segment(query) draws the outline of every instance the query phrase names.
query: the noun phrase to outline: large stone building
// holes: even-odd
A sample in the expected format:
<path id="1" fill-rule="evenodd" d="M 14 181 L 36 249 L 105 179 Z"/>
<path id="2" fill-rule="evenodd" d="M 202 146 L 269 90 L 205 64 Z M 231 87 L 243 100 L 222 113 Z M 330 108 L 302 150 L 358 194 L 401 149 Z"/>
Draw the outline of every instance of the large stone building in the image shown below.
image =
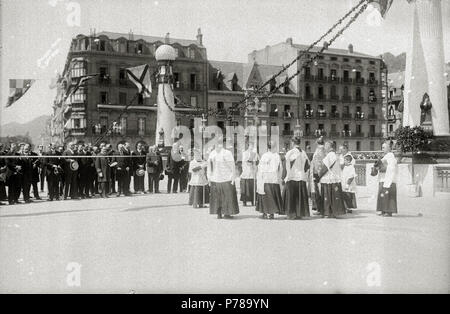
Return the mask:
<path id="1" fill-rule="evenodd" d="M 346 143 L 351 150 L 358 151 L 379 150 L 384 137 L 383 131 L 385 118 L 383 96 L 384 83 L 387 71 L 382 58 L 355 52 L 351 44 L 347 50 L 330 48 L 324 51 L 315 63 L 303 68 L 303 63 L 315 53 L 319 51 L 321 47 L 315 47 L 307 54 L 303 54 L 296 66 L 292 66 L 288 71 L 288 75 L 292 75 L 297 71 L 301 71 L 292 87 L 294 92 L 298 95 L 298 106 L 290 109 L 300 120 L 301 129 L 305 138 L 305 147 L 313 142 L 319 133 L 334 141 L 338 145 Z M 261 50 L 256 50 L 249 54 L 249 62 L 254 61 L 261 65 L 286 65 L 306 50 L 307 46 L 294 43 L 289 37 L 286 41 L 272 46 L 267 46 Z M 296 119 L 291 122 L 295 123 Z"/>
<path id="2" fill-rule="evenodd" d="M 174 67 L 174 93 L 176 97 L 176 111 L 181 123 L 185 124 L 190 123 L 187 113 L 206 106 L 207 102 L 207 72 L 208 68 L 206 50 L 202 43 L 202 35 L 199 29 L 196 40 L 175 39 L 168 37 L 157 37 L 105 32 L 88 35 L 79 35 L 73 39 L 62 76 L 60 80 L 60 90 L 54 104 L 54 112 L 52 122 L 53 135 L 61 142 L 77 141 L 88 142 L 95 142 L 103 132 L 107 130 L 127 105 L 131 104 L 114 129 L 105 137 L 105 141 L 116 145 L 121 142 L 128 141 L 134 146 L 138 142 L 149 144 L 155 144 L 157 88 L 154 75 L 152 75 L 152 98 L 137 97 L 137 88 L 128 80 L 125 68 L 148 64 L 153 74 L 158 69 L 154 54 L 157 48 L 164 43 L 172 45 L 178 54 Z M 98 78 L 89 80 L 74 94 L 64 101 L 64 95 L 81 75 L 99 73 Z"/>
<path id="3" fill-rule="evenodd" d="M 114 121 L 136 94 L 136 89 L 127 78 L 125 68 L 149 63 L 153 73 L 157 68 L 154 52 L 160 44 L 169 43 L 176 49 L 178 56 L 174 63 L 174 80 L 173 85 L 179 123 L 193 128 L 200 109 L 209 109 L 208 124 L 214 124 L 224 129 L 228 125 L 255 125 L 255 115 L 245 115 L 245 111 L 230 112 L 226 110 L 242 100 L 246 91 L 259 87 L 305 50 L 307 46 L 294 44 L 291 39 L 249 54 L 247 63 L 208 61 L 206 50 L 202 42 L 202 36 L 199 29 L 196 40 L 187 40 L 126 34 L 120 34 L 105 32 L 88 36 L 80 35 L 73 40 L 61 81 L 63 94 L 75 81 L 77 77 L 92 73 L 100 73 L 100 78 L 91 80 L 64 103 L 63 97 L 57 97 L 53 119 L 54 134 L 63 129 L 61 141 L 74 140 L 92 142 Z M 304 61 L 321 48 L 316 47 L 288 70 L 267 85 L 265 90 L 274 92 L 257 114 L 258 125 L 278 126 L 280 131 L 280 146 L 288 149 L 290 137 L 297 131 L 304 136 L 303 146 L 308 150 L 313 150 L 315 139 L 321 134 L 339 144 L 347 143 L 350 149 L 355 151 L 378 150 L 381 144 L 384 119 L 382 96 L 382 80 L 385 73 L 384 62 L 379 58 L 355 52 L 350 45 L 348 50 L 328 48 L 315 64 L 302 68 Z M 153 96 L 148 99 L 138 98 L 118 123 L 118 127 L 104 139 L 115 144 L 128 140 L 133 146 L 138 142 L 155 144 L 156 110 L 156 84 L 153 77 Z M 275 89 L 299 69 L 301 74 L 284 87 Z"/>

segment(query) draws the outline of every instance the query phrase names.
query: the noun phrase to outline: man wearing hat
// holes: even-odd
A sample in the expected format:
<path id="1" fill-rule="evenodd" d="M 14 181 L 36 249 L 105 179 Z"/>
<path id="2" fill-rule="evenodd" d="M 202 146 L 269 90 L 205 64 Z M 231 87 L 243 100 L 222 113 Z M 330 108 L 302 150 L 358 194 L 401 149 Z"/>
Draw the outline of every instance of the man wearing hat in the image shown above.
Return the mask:
<path id="1" fill-rule="evenodd" d="M 43 169 L 46 173 L 48 192 L 49 201 L 58 200 L 60 199 L 59 187 L 60 177 L 62 174 L 61 160 L 58 158 L 51 158 L 59 155 L 56 151 L 56 147 L 49 145 L 50 151 L 48 153 L 48 157 L 45 158 L 43 164 Z"/>
<path id="2" fill-rule="evenodd" d="M 98 181 L 101 189 L 101 196 L 102 198 L 106 198 L 108 197 L 107 190 L 107 186 L 110 180 L 110 168 L 107 148 L 104 146 L 101 151 L 99 155 L 95 159 L 95 166 L 98 177 Z"/>
<path id="3" fill-rule="evenodd" d="M 145 177 L 146 155 L 142 143 L 138 143 L 136 147 L 136 151 L 132 152 L 133 177 L 133 181 L 134 189 L 135 193 L 144 194 L 145 192 L 144 183 Z"/>
<path id="4" fill-rule="evenodd" d="M 72 157 L 77 155 L 77 152 L 75 150 L 75 143 L 69 143 L 67 147 L 66 151 L 64 151 L 63 156 L 70 157 L 73 158 L 66 158 L 64 164 L 64 179 L 65 183 L 64 192 L 64 200 L 67 200 L 67 198 L 70 194 L 71 199 L 78 199 L 78 172 L 79 164 L 77 160 Z"/>

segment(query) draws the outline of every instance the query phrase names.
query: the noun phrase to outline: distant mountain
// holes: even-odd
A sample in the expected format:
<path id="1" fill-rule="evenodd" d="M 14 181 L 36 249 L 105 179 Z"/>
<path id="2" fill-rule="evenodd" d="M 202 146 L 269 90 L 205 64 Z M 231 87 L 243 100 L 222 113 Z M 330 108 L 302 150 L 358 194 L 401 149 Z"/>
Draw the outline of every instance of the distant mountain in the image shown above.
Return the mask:
<path id="1" fill-rule="evenodd" d="M 45 132 L 46 126 L 48 122 L 51 117 L 48 115 L 43 115 L 29 122 L 22 124 L 16 122 L 8 123 L 4 125 L 0 126 L 0 137 L 15 136 L 26 136 L 28 135 L 31 139 L 33 144 L 37 144 L 41 142 L 41 137 L 40 139 L 41 134 Z"/>
<path id="2" fill-rule="evenodd" d="M 382 55 L 383 59 L 387 65 L 388 67 L 388 72 L 390 73 L 394 73 L 401 72 L 405 71 L 406 65 L 406 53 L 403 53 L 395 57 L 392 53 L 388 52 Z M 445 70 L 448 74 L 450 76 L 450 61 L 446 63 L 446 64 Z"/>
<path id="3" fill-rule="evenodd" d="M 382 55 L 383 59 L 384 60 L 388 67 L 388 72 L 390 73 L 394 73 L 404 71 L 406 66 L 406 53 L 403 53 L 395 57 L 392 53 L 388 52 Z"/>

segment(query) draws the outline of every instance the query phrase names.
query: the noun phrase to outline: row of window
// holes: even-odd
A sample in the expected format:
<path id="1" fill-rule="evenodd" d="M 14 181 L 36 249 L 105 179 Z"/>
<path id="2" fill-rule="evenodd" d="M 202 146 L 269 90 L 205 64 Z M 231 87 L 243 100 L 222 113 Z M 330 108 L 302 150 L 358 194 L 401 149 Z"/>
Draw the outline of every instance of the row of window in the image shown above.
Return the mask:
<path id="1" fill-rule="evenodd" d="M 324 57 L 326 56 L 318 56 L 318 59 L 321 60 L 340 61 L 341 61 L 341 59 L 336 56 L 327 56 L 327 58 Z M 354 61 L 356 63 L 360 64 L 362 63 L 362 59 L 356 59 L 345 57 L 343 57 L 342 60 L 343 62 L 350 62 Z M 373 60 L 369 60 L 369 64 L 371 65 L 375 65 L 376 63 L 377 62 Z M 306 54 L 305 58 L 307 59 L 311 58 L 309 54 Z"/>
<path id="2" fill-rule="evenodd" d="M 159 46 L 160 44 L 155 43 L 151 44 L 144 42 L 138 42 L 123 40 L 109 40 L 97 38 L 93 39 L 89 38 L 85 38 L 77 41 L 75 49 L 80 50 L 109 51 L 124 53 L 144 54 L 149 55 L 149 54 L 153 55 Z M 200 54 L 195 47 L 186 47 L 176 46 L 174 47 L 177 57 L 195 59 L 200 57 Z"/>
<path id="3" fill-rule="evenodd" d="M 352 78 L 356 80 L 357 81 L 363 79 L 361 71 L 356 69 L 349 70 L 345 70 L 339 71 L 336 69 L 331 68 L 328 72 L 328 73 L 325 73 L 326 70 L 322 67 L 318 67 L 314 74 L 317 78 L 321 79 L 325 79 L 326 76 L 327 78 L 327 74 L 331 79 L 341 77 L 345 80 Z M 305 79 L 311 78 L 312 76 L 312 72 L 310 67 L 305 67 L 304 69 L 304 73 Z M 374 82 L 376 79 L 376 73 L 373 71 L 369 71 L 369 75 L 368 80 L 370 82 Z M 350 72 L 354 73 L 353 77 L 351 77 L 351 73 Z M 341 73 L 341 76 L 337 75 Z"/>
<path id="4" fill-rule="evenodd" d="M 340 96 L 337 92 L 337 88 L 335 85 L 331 85 L 329 89 L 329 98 L 332 99 L 339 100 Z M 325 87 L 321 85 L 317 86 L 316 94 L 317 98 L 322 99 L 326 99 Z M 306 99 L 315 97 L 309 84 L 305 84 L 304 91 L 304 98 Z M 360 87 L 356 87 L 354 97 L 355 100 L 359 100 L 363 101 L 364 99 L 362 94 L 362 90 Z M 374 88 L 370 88 L 368 95 L 368 100 L 373 102 L 377 100 L 376 93 Z M 343 93 L 342 98 L 343 100 L 347 99 L 351 99 L 351 97 L 348 86 L 343 86 Z"/>

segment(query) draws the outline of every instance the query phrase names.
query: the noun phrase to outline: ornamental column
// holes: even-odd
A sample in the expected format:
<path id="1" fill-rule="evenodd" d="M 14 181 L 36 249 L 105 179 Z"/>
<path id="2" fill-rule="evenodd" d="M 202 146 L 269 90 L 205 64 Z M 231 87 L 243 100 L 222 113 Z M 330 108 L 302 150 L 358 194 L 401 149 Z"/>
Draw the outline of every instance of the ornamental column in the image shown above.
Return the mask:
<path id="1" fill-rule="evenodd" d="M 407 57 L 405 77 L 404 107 L 403 116 L 403 126 L 419 126 L 421 113 L 420 104 L 425 93 L 429 95 L 432 106 L 431 110 L 433 130 L 435 136 L 450 135 L 449 116 L 446 84 L 443 36 L 441 0 L 408 0 L 413 6 L 413 28 L 411 46 Z"/>

